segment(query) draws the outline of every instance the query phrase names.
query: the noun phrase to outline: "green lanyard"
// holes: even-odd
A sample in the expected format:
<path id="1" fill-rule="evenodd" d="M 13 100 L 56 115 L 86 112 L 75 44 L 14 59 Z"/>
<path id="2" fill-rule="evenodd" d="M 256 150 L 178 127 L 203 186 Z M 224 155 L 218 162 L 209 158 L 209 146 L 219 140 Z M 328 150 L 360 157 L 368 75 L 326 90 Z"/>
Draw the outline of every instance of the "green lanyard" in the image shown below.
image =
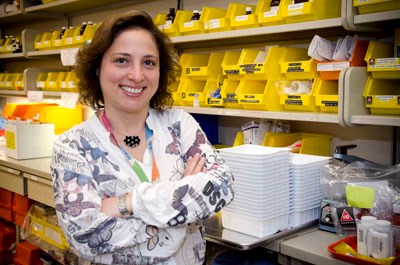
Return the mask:
<path id="1" fill-rule="evenodd" d="M 112 128 L 106 116 L 105 109 L 103 112 L 102 119 L 103 123 L 113 139 L 116 143 L 119 148 L 127 159 L 131 165 L 132 168 L 142 183 L 143 182 L 150 182 L 147 176 L 137 161 L 121 146 L 119 144 L 114 134 L 113 133 Z M 146 125 L 146 141 L 152 137 L 152 132 L 148 127 L 146 123 Z M 152 151 L 152 148 L 151 141 L 148 141 L 148 146 L 150 151 Z M 151 162 L 155 163 L 154 158 L 153 156 L 153 161 Z M 154 165 L 153 168 L 154 170 Z"/>

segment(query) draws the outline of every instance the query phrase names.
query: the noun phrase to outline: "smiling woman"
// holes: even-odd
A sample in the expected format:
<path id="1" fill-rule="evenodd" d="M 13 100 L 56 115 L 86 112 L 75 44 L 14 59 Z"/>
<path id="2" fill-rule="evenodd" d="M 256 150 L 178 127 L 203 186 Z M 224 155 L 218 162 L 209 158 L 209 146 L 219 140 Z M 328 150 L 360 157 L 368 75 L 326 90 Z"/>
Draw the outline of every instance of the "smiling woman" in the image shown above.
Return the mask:
<path id="1" fill-rule="evenodd" d="M 53 179 L 55 206 L 60 224 L 71 247 L 81 260 L 79 264 L 86 262 L 94 264 L 176 264 L 199 265 L 205 263 L 205 246 L 203 220 L 217 213 L 233 199 L 233 178 L 232 173 L 208 140 L 202 129 L 192 116 L 181 110 L 170 110 L 173 101 L 167 85 L 175 80 L 180 69 L 173 55 L 170 40 L 154 25 L 151 16 L 139 11 L 130 11 L 110 18 L 99 27 L 90 45 L 81 48 L 78 54 L 76 69 L 79 80 L 81 102 L 97 110 L 95 115 L 61 135 L 54 143 L 54 152 L 51 166 Z"/>

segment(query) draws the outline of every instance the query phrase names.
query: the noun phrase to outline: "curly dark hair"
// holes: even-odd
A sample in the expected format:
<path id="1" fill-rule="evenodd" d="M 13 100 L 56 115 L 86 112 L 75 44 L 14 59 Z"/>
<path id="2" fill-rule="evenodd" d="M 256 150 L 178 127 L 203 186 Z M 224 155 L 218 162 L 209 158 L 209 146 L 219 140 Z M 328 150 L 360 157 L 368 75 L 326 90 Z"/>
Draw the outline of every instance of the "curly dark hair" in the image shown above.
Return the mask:
<path id="1" fill-rule="evenodd" d="M 80 103 L 90 106 L 96 110 L 100 109 L 104 107 L 104 99 L 99 80 L 98 73 L 104 53 L 109 49 L 117 35 L 126 30 L 134 28 L 138 28 L 146 30 L 151 33 L 156 43 L 160 58 L 160 75 L 159 86 L 155 94 L 150 101 L 150 107 L 157 109 L 161 109 L 173 106 L 173 100 L 171 91 L 167 87 L 176 80 L 180 70 L 179 64 L 175 57 L 173 46 L 168 36 L 161 32 L 154 23 L 150 15 L 142 11 L 132 10 L 124 13 L 114 15 L 100 25 L 96 31 L 90 44 L 79 49 L 77 56 L 77 61 L 75 67 L 79 81 L 80 99 Z"/>

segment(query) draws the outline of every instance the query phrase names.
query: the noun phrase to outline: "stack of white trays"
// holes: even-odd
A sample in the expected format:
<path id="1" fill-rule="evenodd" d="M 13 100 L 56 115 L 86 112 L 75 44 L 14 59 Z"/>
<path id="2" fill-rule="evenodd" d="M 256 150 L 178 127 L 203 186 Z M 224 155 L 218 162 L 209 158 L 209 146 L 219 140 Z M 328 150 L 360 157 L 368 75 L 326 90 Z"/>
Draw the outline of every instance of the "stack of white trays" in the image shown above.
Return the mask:
<path id="1" fill-rule="evenodd" d="M 222 221 L 223 227 L 229 229 L 257 237 L 262 237 L 267 236 L 288 228 L 290 208 L 289 193 L 289 149 L 285 148 L 277 148 L 254 145 L 242 145 L 236 147 L 220 149 L 220 155 L 226 162 L 230 168 L 235 178 L 234 185 L 235 193 L 234 200 L 222 210 Z"/>
<path id="2" fill-rule="evenodd" d="M 321 186 L 320 180 L 321 172 L 321 168 L 329 164 L 330 157 L 317 156 L 302 154 L 290 154 L 290 209 L 291 211 L 289 221 L 290 227 L 295 227 L 310 222 L 319 218 L 321 200 L 325 197 Z"/>

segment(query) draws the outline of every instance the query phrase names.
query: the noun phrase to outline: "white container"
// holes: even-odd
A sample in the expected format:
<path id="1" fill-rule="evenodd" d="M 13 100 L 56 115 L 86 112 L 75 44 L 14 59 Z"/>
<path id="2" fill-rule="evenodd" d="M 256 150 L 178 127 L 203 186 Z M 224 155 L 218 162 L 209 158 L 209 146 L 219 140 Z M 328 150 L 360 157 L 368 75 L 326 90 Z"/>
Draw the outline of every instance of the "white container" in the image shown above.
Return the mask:
<path id="1" fill-rule="evenodd" d="M 363 255 L 370 256 L 371 254 L 371 230 L 373 229 L 375 221 L 377 220 L 377 218 L 373 216 L 363 216 L 361 217 L 361 221 L 357 226 L 357 252 Z"/>
<path id="2" fill-rule="evenodd" d="M 391 256 L 394 256 L 393 253 L 394 246 L 393 241 L 393 236 L 391 224 L 389 221 L 383 220 L 378 220 L 374 222 L 374 226 L 371 232 L 371 253 L 374 258 L 387 258 Z"/>
<path id="3" fill-rule="evenodd" d="M 6 144 L 6 155 L 9 157 L 20 160 L 23 159 L 29 159 L 45 157 L 51 157 L 52 153 L 53 142 L 54 136 L 54 124 L 29 124 L 21 122 L 15 122 L 13 125 L 10 120 L 5 126 Z"/>

